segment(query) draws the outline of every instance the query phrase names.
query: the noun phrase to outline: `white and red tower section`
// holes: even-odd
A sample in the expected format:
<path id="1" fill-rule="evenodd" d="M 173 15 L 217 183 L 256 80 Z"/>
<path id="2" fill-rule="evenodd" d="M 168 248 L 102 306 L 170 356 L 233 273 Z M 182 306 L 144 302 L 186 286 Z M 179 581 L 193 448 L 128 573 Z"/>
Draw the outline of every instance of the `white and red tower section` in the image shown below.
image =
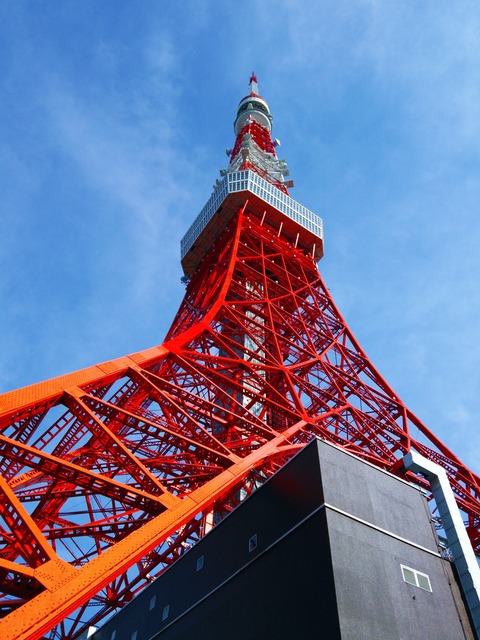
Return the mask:
<path id="1" fill-rule="evenodd" d="M 271 134 L 271 114 L 252 74 L 249 94 L 241 100 L 235 122 L 236 139 L 228 169 L 181 242 L 182 264 L 188 282 L 184 299 L 163 345 L 0 396 L 0 554 L 1 610 L 0 635 L 3 640 L 72 639 L 122 606 L 196 542 L 216 522 L 313 438 L 319 437 L 429 490 L 429 484 L 422 476 L 404 470 L 403 457 L 412 450 L 445 468 L 474 547 L 480 547 L 480 480 L 403 403 L 371 363 L 340 314 L 318 272 L 317 263 L 324 253 L 322 219 L 289 196 L 286 164 L 277 158 Z"/>

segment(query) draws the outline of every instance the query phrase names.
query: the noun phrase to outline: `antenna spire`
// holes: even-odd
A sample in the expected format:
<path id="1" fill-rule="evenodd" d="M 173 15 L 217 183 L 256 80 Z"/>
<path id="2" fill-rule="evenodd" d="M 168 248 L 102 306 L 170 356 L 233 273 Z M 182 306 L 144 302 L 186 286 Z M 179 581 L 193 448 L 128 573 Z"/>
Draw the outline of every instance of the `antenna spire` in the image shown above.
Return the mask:
<path id="1" fill-rule="evenodd" d="M 259 95 L 258 92 L 258 83 L 257 78 L 254 71 L 252 71 L 252 74 L 249 81 L 250 87 L 250 93 L 252 94 Z"/>

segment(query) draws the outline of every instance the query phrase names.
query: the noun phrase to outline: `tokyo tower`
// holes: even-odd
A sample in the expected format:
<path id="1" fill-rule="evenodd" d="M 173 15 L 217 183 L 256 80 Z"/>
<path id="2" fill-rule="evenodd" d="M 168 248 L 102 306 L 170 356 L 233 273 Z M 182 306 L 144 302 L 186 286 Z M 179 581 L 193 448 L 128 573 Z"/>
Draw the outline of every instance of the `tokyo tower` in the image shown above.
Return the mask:
<path id="1" fill-rule="evenodd" d="M 339 312 L 316 267 L 324 252 L 322 219 L 291 198 L 287 164 L 276 156 L 277 141 L 271 138 L 272 119 L 267 102 L 259 94 L 256 76 L 251 75 L 248 95 L 240 101 L 234 125 L 236 139 L 228 164 L 208 201 L 182 240 L 181 251 L 186 293 L 163 345 L 0 395 L 0 559 L 1 609 L 0 636 L 3 640 L 74 639 L 126 604 L 309 442 L 318 437 L 429 491 L 427 479 L 404 468 L 403 459 L 411 450 L 445 468 L 474 549 L 480 552 L 480 480 L 406 407 L 369 360 Z"/>

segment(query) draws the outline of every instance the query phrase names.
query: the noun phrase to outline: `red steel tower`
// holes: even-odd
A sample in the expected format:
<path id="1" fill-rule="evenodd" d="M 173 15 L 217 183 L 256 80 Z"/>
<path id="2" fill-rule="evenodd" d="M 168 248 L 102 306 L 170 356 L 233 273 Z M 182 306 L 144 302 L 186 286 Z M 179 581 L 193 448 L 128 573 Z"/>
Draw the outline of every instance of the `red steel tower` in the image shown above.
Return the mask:
<path id="1" fill-rule="evenodd" d="M 289 197 L 288 166 L 276 156 L 277 141 L 271 140 L 271 114 L 252 74 L 249 94 L 240 101 L 234 127 L 236 138 L 229 165 L 214 192 L 182 240 L 182 263 L 187 284 L 185 296 L 163 345 L 0 396 L 0 545 L 1 610 L 0 635 L 3 640 L 74 638 L 127 602 L 315 436 L 340 446 L 375 465 L 429 489 L 425 478 L 405 470 L 401 459 L 412 450 L 445 468 L 475 549 L 480 547 L 480 481 L 402 402 L 368 359 L 337 309 L 317 270 L 317 263 L 323 254 L 322 219 Z"/>

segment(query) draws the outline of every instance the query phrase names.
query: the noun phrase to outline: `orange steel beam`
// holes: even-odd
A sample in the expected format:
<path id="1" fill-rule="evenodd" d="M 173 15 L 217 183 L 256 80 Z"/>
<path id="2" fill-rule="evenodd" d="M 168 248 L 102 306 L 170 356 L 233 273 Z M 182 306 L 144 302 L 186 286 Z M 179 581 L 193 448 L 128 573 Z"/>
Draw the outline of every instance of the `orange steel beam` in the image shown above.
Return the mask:
<path id="1" fill-rule="evenodd" d="M 120 374 L 126 372 L 130 367 L 139 366 L 146 367 L 151 363 L 157 361 L 169 352 L 165 345 L 157 346 L 74 372 L 53 378 L 49 380 L 33 384 L 23 388 L 0 394 L 0 425 L 5 418 L 11 419 L 12 411 L 16 414 L 20 414 L 39 404 L 48 406 L 58 400 L 65 391 L 82 387 L 82 385 L 89 385 L 98 381 L 107 382 L 110 376 L 113 380 Z"/>
<path id="2" fill-rule="evenodd" d="M 0 621 L 0 635 L 3 640 L 38 640 L 55 625 L 88 600 L 122 571 L 127 569 L 155 548 L 160 541 L 173 533 L 204 510 L 209 508 L 216 500 L 237 484 L 261 462 L 277 453 L 284 453 L 289 439 L 304 428 L 306 423 L 302 420 L 285 432 L 228 469 L 161 514 L 151 520 L 81 568 L 75 569 L 60 562 L 54 566 L 43 566 L 33 572 L 45 585 L 47 569 L 51 570 L 49 575 L 51 586 L 10 614 L 7 619 Z"/>

